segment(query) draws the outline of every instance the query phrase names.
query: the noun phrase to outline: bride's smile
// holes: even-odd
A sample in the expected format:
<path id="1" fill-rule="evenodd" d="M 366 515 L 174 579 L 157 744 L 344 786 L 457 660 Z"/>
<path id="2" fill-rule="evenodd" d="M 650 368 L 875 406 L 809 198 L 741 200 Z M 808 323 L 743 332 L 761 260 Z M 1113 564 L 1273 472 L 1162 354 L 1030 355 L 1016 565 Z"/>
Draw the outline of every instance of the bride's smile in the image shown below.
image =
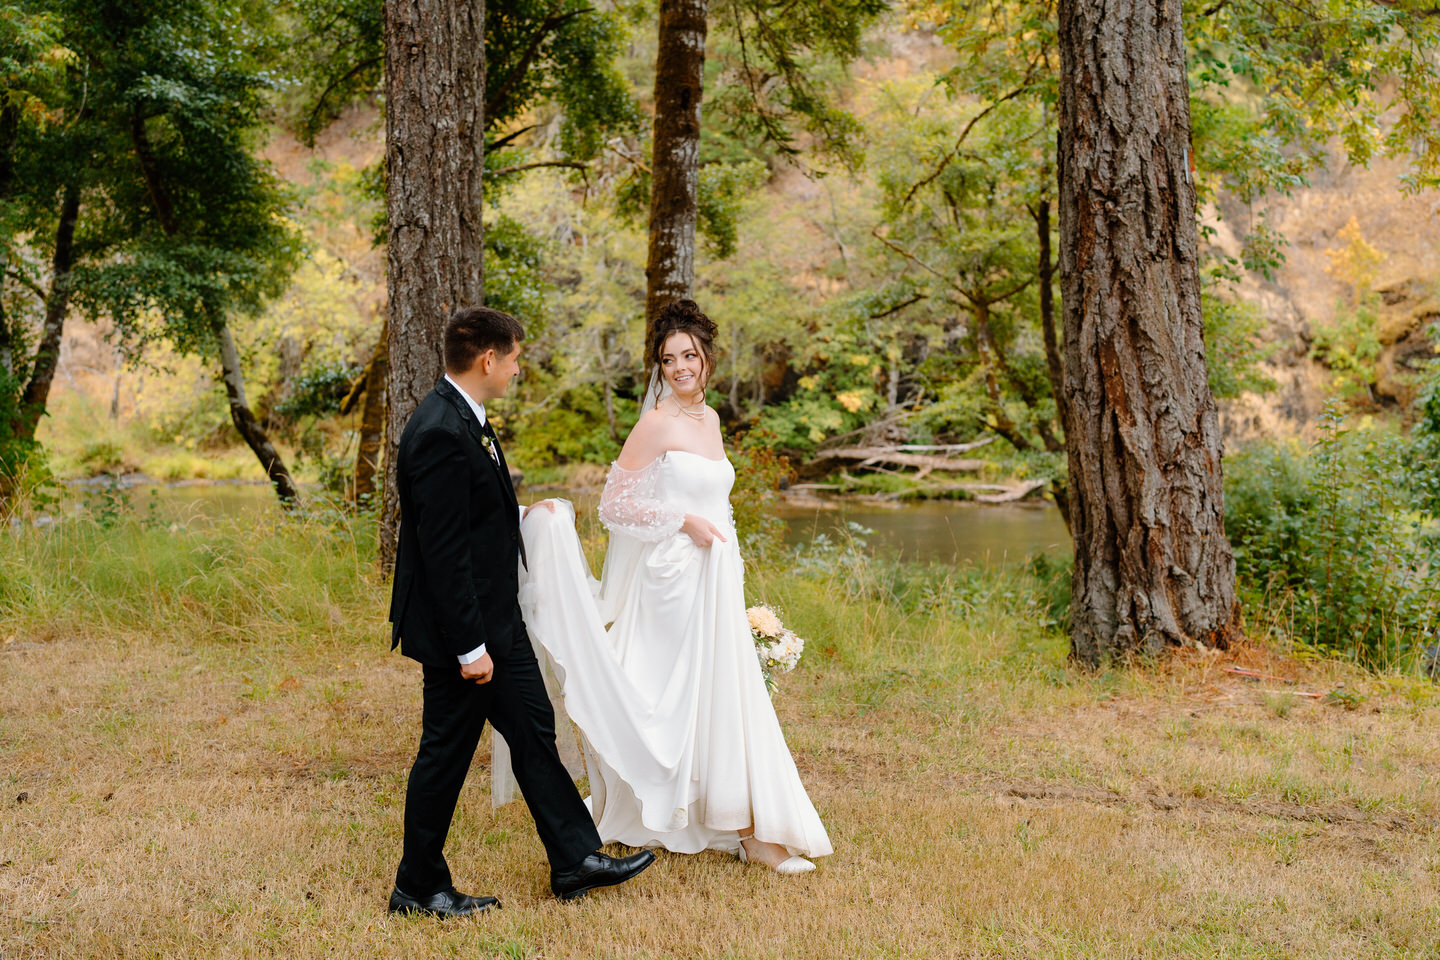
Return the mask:
<path id="1" fill-rule="evenodd" d="M 705 358 L 689 333 L 677 332 L 670 335 L 662 348 L 660 363 L 662 373 L 677 398 L 683 403 L 693 402 L 698 396 L 703 397 L 707 371 Z"/>

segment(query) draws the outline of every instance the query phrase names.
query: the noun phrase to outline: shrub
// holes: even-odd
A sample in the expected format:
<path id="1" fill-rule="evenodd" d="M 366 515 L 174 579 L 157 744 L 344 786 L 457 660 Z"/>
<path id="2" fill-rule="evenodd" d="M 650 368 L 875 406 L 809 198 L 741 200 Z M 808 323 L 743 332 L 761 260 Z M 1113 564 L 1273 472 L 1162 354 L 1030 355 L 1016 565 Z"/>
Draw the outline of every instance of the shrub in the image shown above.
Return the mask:
<path id="1" fill-rule="evenodd" d="M 1247 447 L 1226 463 L 1226 528 L 1235 550 L 1240 588 L 1268 618 L 1273 629 L 1318 652 L 1345 656 L 1371 667 L 1389 666 L 1411 655 L 1433 636 L 1440 617 L 1440 577 L 1434 569 L 1435 543 L 1406 481 L 1406 441 L 1400 436 L 1374 429 L 1351 429 L 1333 404 L 1323 419 L 1321 440 L 1306 450 L 1293 443 L 1256 443 Z"/>

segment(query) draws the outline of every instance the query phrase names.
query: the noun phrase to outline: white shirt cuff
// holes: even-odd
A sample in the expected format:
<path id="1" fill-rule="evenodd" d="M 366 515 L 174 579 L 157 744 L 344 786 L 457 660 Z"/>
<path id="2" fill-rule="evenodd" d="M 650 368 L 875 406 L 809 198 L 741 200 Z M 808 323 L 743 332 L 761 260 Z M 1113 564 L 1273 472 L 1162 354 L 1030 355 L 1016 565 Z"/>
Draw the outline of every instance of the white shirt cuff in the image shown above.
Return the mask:
<path id="1" fill-rule="evenodd" d="M 457 656 L 460 664 L 467 665 L 476 661 L 486 654 L 486 645 L 482 644 L 465 654 Z"/>

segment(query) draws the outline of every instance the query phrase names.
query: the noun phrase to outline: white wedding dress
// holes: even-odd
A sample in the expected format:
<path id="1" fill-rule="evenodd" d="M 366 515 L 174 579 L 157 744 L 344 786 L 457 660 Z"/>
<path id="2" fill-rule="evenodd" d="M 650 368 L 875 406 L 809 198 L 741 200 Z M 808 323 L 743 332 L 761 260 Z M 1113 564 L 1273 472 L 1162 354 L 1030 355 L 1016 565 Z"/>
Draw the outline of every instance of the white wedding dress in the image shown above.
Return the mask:
<path id="1" fill-rule="evenodd" d="M 531 640 L 553 674 L 560 726 L 566 713 L 583 734 L 594 818 L 602 840 L 692 854 L 709 848 L 736 852 L 739 830 L 753 824 L 756 839 L 781 844 L 793 855 L 816 857 L 833 852 L 827 834 L 799 778 L 763 681 L 747 620 L 743 573 L 728 497 L 735 475 L 729 462 L 673 450 L 638 472 L 612 467 L 599 512 L 611 535 L 601 582 L 591 577 L 569 511 L 529 510 L 522 524 L 529 568 L 521 570 L 520 601 Z M 703 549 L 679 531 L 686 512 L 709 518 L 727 538 Z M 504 766 L 503 744 L 497 745 L 497 769 Z"/>

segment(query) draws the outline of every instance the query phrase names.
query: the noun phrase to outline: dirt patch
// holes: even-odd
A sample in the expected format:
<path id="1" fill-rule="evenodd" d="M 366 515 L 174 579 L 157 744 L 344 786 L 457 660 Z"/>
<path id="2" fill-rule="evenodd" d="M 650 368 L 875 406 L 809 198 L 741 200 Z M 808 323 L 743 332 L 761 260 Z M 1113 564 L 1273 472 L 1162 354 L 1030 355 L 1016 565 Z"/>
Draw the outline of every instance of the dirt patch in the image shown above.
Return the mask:
<path id="1" fill-rule="evenodd" d="M 1148 806 L 1158 811 L 1276 819 L 1327 824 L 1351 833 L 1363 834 L 1404 832 L 1426 834 L 1440 829 L 1440 823 L 1427 818 L 1409 818 L 1369 814 L 1357 808 L 1336 805 L 1312 806 L 1276 801 L 1233 800 L 1213 797 L 1187 797 L 1164 792 L 1133 794 L 1124 794 L 1096 787 L 1033 782 L 1027 783 L 990 782 L 981 786 L 984 791 L 998 797 L 1021 801 L 1060 805 L 1079 803 L 1108 806 Z"/>

